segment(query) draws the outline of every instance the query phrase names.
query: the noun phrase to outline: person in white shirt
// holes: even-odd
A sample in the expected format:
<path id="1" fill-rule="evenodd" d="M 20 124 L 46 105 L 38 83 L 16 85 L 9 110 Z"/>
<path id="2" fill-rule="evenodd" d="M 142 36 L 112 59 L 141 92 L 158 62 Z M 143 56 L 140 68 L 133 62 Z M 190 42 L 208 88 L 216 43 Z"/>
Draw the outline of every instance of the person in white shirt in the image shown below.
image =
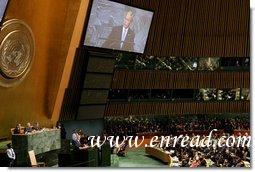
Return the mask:
<path id="1" fill-rule="evenodd" d="M 12 147 L 11 143 L 9 143 L 8 145 L 7 143 L 7 148 L 6 152 L 8 161 L 8 165 L 9 167 L 13 167 L 14 165 L 14 164 L 16 157 L 15 153 Z"/>
<path id="2" fill-rule="evenodd" d="M 81 146 L 80 145 L 80 137 L 77 131 L 77 129 L 75 130 L 74 131 L 72 135 L 72 144 L 77 147 Z"/>
<path id="3" fill-rule="evenodd" d="M 135 33 L 130 27 L 130 26 L 133 21 L 134 16 L 134 12 L 130 11 L 129 11 L 125 13 L 123 24 L 121 26 L 117 26 L 113 27 L 111 32 L 106 40 L 103 44 L 102 47 L 105 48 L 115 49 L 119 50 L 132 51 L 134 50 L 134 43 Z"/>
<path id="4" fill-rule="evenodd" d="M 173 152 L 170 157 L 171 158 L 170 165 L 168 166 L 173 167 L 180 167 L 179 159 L 178 158 L 175 152 Z"/>

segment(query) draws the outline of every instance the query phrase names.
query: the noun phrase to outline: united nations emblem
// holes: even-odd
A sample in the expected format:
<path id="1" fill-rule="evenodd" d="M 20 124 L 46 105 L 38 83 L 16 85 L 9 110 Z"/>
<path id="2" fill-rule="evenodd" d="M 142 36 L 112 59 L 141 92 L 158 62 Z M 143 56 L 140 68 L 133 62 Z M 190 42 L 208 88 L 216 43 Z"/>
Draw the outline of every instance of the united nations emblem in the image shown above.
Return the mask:
<path id="1" fill-rule="evenodd" d="M 17 19 L 13 19 L 7 21 L 4 23 L 0 33 L 0 43 L 1 41 L 0 48 L 0 85 L 6 87 L 10 87 L 15 85 L 22 81 L 25 77 L 29 70 L 33 61 L 35 51 L 35 47 L 34 38 L 32 31 L 28 25 L 22 21 Z"/>

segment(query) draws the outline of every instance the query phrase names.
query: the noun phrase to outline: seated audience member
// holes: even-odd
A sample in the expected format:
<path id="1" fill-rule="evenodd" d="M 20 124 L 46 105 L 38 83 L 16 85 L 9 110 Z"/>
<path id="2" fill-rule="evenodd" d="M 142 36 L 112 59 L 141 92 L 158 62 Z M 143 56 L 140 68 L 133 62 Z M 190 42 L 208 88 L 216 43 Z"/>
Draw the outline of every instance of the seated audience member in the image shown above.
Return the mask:
<path id="1" fill-rule="evenodd" d="M 17 124 L 17 125 L 14 130 L 13 133 L 14 134 L 22 134 L 21 129 L 21 124 Z"/>
<path id="2" fill-rule="evenodd" d="M 207 161 L 203 158 L 199 160 L 202 162 L 200 163 L 199 167 L 207 167 Z"/>
<path id="3" fill-rule="evenodd" d="M 175 152 L 171 154 L 171 160 L 170 167 L 179 167 L 180 165 L 179 164 L 179 160 Z"/>
<path id="4" fill-rule="evenodd" d="M 14 164 L 16 157 L 15 153 L 12 147 L 11 143 L 10 143 L 8 144 L 7 145 L 7 150 L 6 150 L 8 165 L 9 167 L 13 167 L 14 165 Z"/>
<path id="5" fill-rule="evenodd" d="M 210 155 L 207 155 L 205 158 L 206 163 L 206 167 L 210 167 L 213 166 L 214 162 L 210 159 Z"/>
<path id="6" fill-rule="evenodd" d="M 27 123 L 27 126 L 25 128 L 24 133 L 27 134 L 32 132 L 32 127 L 30 123 Z"/>
<path id="7" fill-rule="evenodd" d="M 119 156 L 126 156 L 125 152 L 126 154 L 126 149 L 128 145 L 128 140 L 126 140 L 121 144 L 120 143 L 119 147 L 117 147 L 116 154 Z"/>
<path id="8" fill-rule="evenodd" d="M 195 156 L 193 161 L 191 161 L 191 163 L 190 167 L 198 167 L 200 164 L 200 159 L 197 155 L 196 158 Z"/>
<path id="9" fill-rule="evenodd" d="M 38 131 L 42 130 L 42 129 L 37 121 L 35 124 L 36 125 L 32 127 L 32 129 Z"/>

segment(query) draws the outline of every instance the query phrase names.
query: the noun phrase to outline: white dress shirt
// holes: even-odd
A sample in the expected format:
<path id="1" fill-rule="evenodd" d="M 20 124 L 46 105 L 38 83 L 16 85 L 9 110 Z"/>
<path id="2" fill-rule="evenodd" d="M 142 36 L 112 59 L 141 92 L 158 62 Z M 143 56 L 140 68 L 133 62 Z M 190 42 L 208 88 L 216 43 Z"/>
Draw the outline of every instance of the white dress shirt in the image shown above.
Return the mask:
<path id="1" fill-rule="evenodd" d="M 128 28 L 125 28 L 124 25 L 122 31 L 121 44 L 121 49 L 122 47 L 124 42 L 128 31 Z"/>
<path id="2" fill-rule="evenodd" d="M 78 135 L 75 133 L 72 134 L 72 139 L 73 141 L 77 141 L 78 139 Z"/>
<path id="3" fill-rule="evenodd" d="M 16 158 L 14 151 L 11 147 L 10 149 L 7 149 L 6 153 L 7 151 L 7 156 L 11 159 L 15 160 Z"/>

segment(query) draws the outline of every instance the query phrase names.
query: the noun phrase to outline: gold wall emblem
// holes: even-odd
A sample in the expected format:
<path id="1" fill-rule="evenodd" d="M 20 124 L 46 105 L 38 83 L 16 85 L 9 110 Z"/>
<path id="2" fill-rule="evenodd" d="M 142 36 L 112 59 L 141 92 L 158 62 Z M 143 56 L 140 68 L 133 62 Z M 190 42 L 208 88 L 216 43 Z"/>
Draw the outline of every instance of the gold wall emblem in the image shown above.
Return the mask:
<path id="1" fill-rule="evenodd" d="M 4 23 L 0 33 L 0 85 L 6 87 L 10 87 L 15 85 L 21 82 L 25 77 L 31 67 L 33 61 L 35 50 L 35 46 L 33 32 L 27 24 L 20 20 L 16 19 L 12 19 L 7 21 Z"/>

